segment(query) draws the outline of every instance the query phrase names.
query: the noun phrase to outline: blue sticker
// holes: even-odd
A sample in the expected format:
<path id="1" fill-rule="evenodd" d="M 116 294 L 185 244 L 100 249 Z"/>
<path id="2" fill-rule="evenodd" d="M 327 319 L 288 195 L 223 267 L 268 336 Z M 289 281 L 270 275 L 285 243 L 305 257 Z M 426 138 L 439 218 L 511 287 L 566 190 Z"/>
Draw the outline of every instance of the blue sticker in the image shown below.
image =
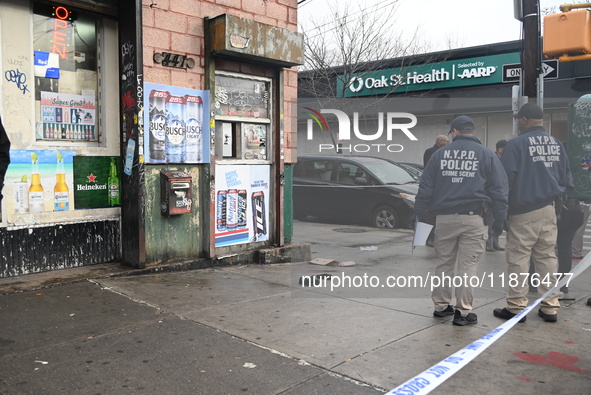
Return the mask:
<path id="1" fill-rule="evenodd" d="M 129 176 L 133 175 L 132 174 L 132 170 L 133 160 L 135 148 L 135 140 L 131 139 L 128 142 L 125 161 L 124 169 L 124 173 Z"/>

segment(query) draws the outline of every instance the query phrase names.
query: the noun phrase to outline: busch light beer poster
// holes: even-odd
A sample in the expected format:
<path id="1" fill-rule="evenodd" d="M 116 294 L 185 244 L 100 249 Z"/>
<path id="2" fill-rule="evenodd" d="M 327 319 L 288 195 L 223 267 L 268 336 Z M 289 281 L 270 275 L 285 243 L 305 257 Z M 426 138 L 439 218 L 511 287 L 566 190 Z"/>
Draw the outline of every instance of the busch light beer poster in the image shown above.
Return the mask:
<path id="1" fill-rule="evenodd" d="M 269 195 L 270 165 L 217 165 L 216 170 L 215 193 L 215 213 L 216 217 L 215 228 L 215 247 L 264 241 L 269 240 Z"/>
<path id="2" fill-rule="evenodd" d="M 205 91 L 150 83 L 144 83 L 144 159 L 146 163 L 209 163 L 210 159 L 209 126 L 209 91 Z"/>

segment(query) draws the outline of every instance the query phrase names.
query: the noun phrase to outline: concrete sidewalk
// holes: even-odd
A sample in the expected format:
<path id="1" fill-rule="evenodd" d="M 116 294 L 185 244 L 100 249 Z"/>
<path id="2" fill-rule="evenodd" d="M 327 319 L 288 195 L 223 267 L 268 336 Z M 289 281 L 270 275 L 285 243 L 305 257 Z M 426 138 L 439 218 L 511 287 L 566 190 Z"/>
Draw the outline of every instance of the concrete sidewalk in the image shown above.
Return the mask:
<path id="1" fill-rule="evenodd" d="M 326 288 L 300 286 L 300 277 L 322 273 L 355 279 L 374 278 L 384 281 L 388 276 L 408 278 L 434 270 L 435 252 L 427 247 L 410 248 L 412 232 L 402 230 L 392 231 L 361 227 L 296 221 L 294 241 L 312 243 L 312 258 L 335 259 L 328 267 L 303 262 L 290 264 L 233 266 L 185 272 L 109 277 L 51 288 L 0 296 L 0 393 L 224 393 L 293 394 L 380 393 L 394 388 L 495 329 L 504 322 L 492 316 L 492 308 L 504 306 L 504 290 L 500 282 L 506 266 L 503 252 L 485 253 L 479 273 L 481 279 L 491 280 L 477 289 L 475 305 L 479 323 L 462 328 L 451 325 L 451 318 L 434 319 L 429 289 L 393 289 L 388 287 Z M 584 304 L 591 295 L 591 270 L 586 271 L 570 283 L 570 301 L 563 301 L 558 324 L 544 323 L 533 311 L 525 323 L 515 327 L 432 393 L 438 394 L 519 393 L 588 394 L 591 383 L 591 308 Z M 335 266 L 344 261 L 355 261 L 355 267 Z"/>

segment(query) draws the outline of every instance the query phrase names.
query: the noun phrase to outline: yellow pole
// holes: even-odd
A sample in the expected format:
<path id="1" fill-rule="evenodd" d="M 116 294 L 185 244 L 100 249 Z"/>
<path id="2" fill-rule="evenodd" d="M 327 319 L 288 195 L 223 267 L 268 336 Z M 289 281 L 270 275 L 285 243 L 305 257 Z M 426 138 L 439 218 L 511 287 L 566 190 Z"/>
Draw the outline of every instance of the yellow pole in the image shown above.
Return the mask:
<path id="1" fill-rule="evenodd" d="M 582 3 L 578 4 L 566 4 L 562 5 L 559 7 L 562 12 L 566 12 L 570 11 L 574 9 L 583 8 L 587 8 L 591 7 L 591 3 Z"/>

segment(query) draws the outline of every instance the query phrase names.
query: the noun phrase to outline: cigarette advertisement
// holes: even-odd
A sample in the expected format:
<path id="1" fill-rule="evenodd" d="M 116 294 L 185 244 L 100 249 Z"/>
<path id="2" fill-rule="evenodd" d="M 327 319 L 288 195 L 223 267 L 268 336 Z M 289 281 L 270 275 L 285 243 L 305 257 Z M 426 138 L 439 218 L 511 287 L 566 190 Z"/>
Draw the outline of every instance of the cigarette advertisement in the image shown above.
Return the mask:
<path id="1" fill-rule="evenodd" d="M 215 200 L 215 246 L 217 247 L 256 242 L 269 240 L 269 221 L 270 167 L 266 165 L 216 165 Z"/>
<path id="2" fill-rule="evenodd" d="M 209 91 L 204 91 L 158 84 L 144 83 L 144 107 L 146 114 L 144 118 L 144 157 L 146 163 L 210 163 L 209 100 Z"/>

